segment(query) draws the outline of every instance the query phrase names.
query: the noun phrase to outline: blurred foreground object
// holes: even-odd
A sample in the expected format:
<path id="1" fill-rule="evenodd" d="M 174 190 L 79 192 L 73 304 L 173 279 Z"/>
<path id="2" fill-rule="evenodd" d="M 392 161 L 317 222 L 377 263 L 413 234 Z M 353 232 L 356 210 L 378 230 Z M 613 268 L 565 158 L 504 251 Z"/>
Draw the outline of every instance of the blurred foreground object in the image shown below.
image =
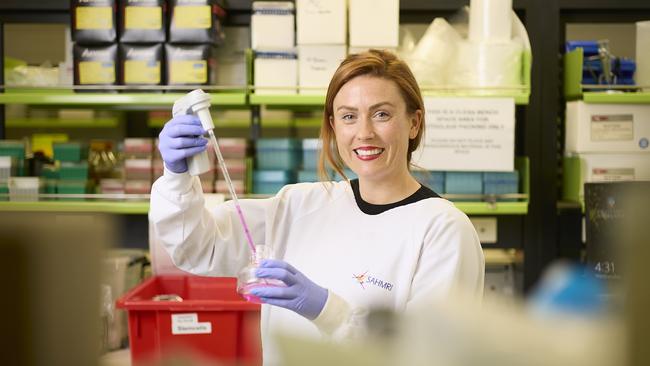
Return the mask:
<path id="1" fill-rule="evenodd" d="M 101 343 L 98 313 L 100 306 L 100 261 L 102 250 L 109 246 L 114 228 L 110 216 L 97 214 L 36 213 L 2 212 L 0 216 L 0 283 L 3 293 L 0 310 L 4 317 L 0 342 L 0 364 L 16 366 L 27 365 L 93 365 L 97 363 Z"/>

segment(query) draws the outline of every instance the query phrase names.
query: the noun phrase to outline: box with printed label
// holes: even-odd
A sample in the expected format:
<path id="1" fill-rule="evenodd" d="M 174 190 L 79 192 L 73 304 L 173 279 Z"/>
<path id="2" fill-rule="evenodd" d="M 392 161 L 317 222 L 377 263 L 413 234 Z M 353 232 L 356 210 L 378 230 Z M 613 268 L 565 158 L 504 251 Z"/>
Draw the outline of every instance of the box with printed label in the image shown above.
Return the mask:
<path id="1" fill-rule="evenodd" d="M 567 102 L 566 109 L 566 117 L 565 152 L 570 153 L 603 153 L 607 152 L 618 153 L 641 152 L 650 154 L 650 104 L 594 104 L 581 101 Z"/>
<path id="2" fill-rule="evenodd" d="M 354 47 L 398 47 L 399 39 L 399 0 L 349 0 L 349 46 Z"/>
<path id="3" fill-rule="evenodd" d="M 334 73 L 340 64 L 346 57 L 346 45 L 298 45 L 299 73 L 298 79 L 300 88 L 300 94 L 325 94 L 330 81 Z"/>
<path id="4" fill-rule="evenodd" d="M 70 5 L 71 15 L 71 37 L 74 42 L 90 44 L 105 43 L 110 43 L 116 41 L 116 0 L 72 0 Z"/>
<path id="5" fill-rule="evenodd" d="M 135 43 L 152 43 L 165 42 L 166 38 L 166 4 L 164 0 L 124 0 L 120 2 L 119 11 L 119 33 L 120 42 Z"/>
<path id="6" fill-rule="evenodd" d="M 203 43 L 218 44 L 222 42 L 224 35 L 222 20 L 226 15 L 224 9 L 218 5 L 215 0 L 170 0 L 170 13 L 169 42 L 174 43 Z"/>
<path id="7" fill-rule="evenodd" d="M 104 46 L 83 46 L 75 43 L 74 48 L 74 85 L 116 85 L 117 81 L 117 75 L 116 71 L 117 61 L 117 44 L 113 44 Z"/>
<path id="8" fill-rule="evenodd" d="M 163 51 L 162 44 L 146 45 L 142 45 L 121 43 L 119 48 L 120 58 L 120 84 L 127 85 L 162 85 L 162 73 Z"/>
<path id="9" fill-rule="evenodd" d="M 297 45 L 314 45 L 318 44 L 345 45 L 347 34 L 347 17 L 346 0 L 296 0 L 296 18 L 297 40 Z"/>
<path id="10" fill-rule="evenodd" d="M 602 182 L 650 180 L 650 154 L 643 153 L 625 154 L 594 154 L 584 153 L 564 158 L 564 181 L 563 185 L 564 191 L 564 198 L 570 200 L 583 200 L 584 196 L 584 183 Z"/>
<path id="11" fill-rule="evenodd" d="M 166 60 L 165 65 L 165 77 L 168 85 L 204 85 L 213 84 L 213 79 L 215 74 L 216 62 L 213 56 L 214 49 L 210 44 L 192 45 L 179 45 L 165 44 L 165 56 Z"/>
<path id="12" fill-rule="evenodd" d="M 294 6 L 293 2 L 285 1 L 255 1 L 252 5 L 251 28 L 251 45 L 254 50 L 273 48 L 285 49 L 294 47 L 295 43 L 294 18 Z"/>
<path id="13" fill-rule="evenodd" d="M 296 53 L 291 52 L 256 52 L 254 64 L 254 77 L 255 93 L 268 95 L 275 94 L 297 94 L 298 74 L 298 65 Z"/>

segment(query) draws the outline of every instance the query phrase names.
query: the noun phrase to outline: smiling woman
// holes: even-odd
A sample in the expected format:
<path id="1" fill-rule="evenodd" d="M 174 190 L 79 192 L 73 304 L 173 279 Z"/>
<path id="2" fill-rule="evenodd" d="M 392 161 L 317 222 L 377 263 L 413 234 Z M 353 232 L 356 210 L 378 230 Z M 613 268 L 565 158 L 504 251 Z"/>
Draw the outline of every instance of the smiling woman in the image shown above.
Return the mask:
<path id="1" fill-rule="evenodd" d="M 413 178 L 409 170 L 411 154 L 418 147 L 423 131 L 424 108 L 418 86 L 406 64 L 391 53 L 374 50 L 347 57 L 334 74 L 328 90 L 321 132 L 323 151 L 320 160 L 321 175 L 331 166 L 342 176 L 346 167 L 358 174 L 358 179 L 287 185 L 273 198 L 240 200 L 241 208 L 249 224 L 254 242 L 271 248 L 275 259 L 261 262 L 255 273 L 257 277 L 282 281 L 287 286 L 257 287 L 249 292 L 263 302 L 261 322 L 264 364 L 282 364 L 270 334 L 281 332 L 304 336 L 346 339 L 364 335 L 364 316 L 370 308 L 379 307 L 400 311 L 408 311 L 433 299 L 441 300 L 457 290 L 480 300 L 483 289 L 484 260 L 477 234 L 466 215 Z M 204 145 L 196 138 L 201 132 L 200 121 L 186 117 L 171 119 L 161 133 L 159 146 L 165 165 L 164 175 L 153 185 L 149 215 L 155 234 L 164 245 L 177 266 L 192 273 L 213 276 L 234 276 L 249 260 L 244 231 L 237 218 L 237 210 L 230 201 L 210 211 L 205 208 L 200 181 L 182 169 L 172 169 Z"/>

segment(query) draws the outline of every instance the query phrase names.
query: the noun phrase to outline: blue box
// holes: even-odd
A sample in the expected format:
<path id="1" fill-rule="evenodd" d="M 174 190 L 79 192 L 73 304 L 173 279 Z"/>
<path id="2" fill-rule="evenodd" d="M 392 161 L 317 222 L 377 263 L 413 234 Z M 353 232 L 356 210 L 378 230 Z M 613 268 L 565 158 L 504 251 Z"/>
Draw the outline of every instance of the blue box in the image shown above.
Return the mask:
<path id="1" fill-rule="evenodd" d="M 318 161 L 319 155 L 321 148 L 321 144 L 320 139 L 303 139 L 302 142 L 302 165 L 304 170 L 316 170 L 318 166 Z"/>
<path id="2" fill-rule="evenodd" d="M 446 172 L 445 181 L 445 188 L 444 192 L 447 194 L 483 194 L 483 173 L 479 172 Z M 477 199 L 469 199 L 473 201 Z"/>
<path id="3" fill-rule="evenodd" d="M 291 183 L 295 183 L 296 176 L 294 171 L 284 170 L 257 170 L 253 172 L 253 193 L 258 194 L 275 194 L 284 186 Z"/>
<path id="4" fill-rule="evenodd" d="M 485 194 L 492 194 L 496 195 L 505 194 L 514 194 L 519 193 L 519 175 L 517 171 L 511 172 L 488 172 L 484 173 L 483 189 Z M 517 200 L 512 198 L 508 199 L 498 198 L 499 201 L 515 201 Z"/>
<path id="5" fill-rule="evenodd" d="M 319 182 L 320 180 L 319 175 L 318 177 L 318 172 L 314 170 L 301 170 L 299 171 L 298 172 L 297 181 L 298 183 L 311 182 Z"/>
<path id="6" fill-rule="evenodd" d="M 260 170 L 291 170 L 300 168 L 301 158 L 301 144 L 299 140 L 287 138 L 278 138 L 276 139 L 258 139 L 256 147 L 256 168 Z"/>
<path id="7" fill-rule="evenodd" d="M 429 171 L 415 170 L 411 172 L 418 182 L 434 191 L 435 193 L 440 194 L 444 194 L 445 184 L 445 172 L 433 171 Z"/>

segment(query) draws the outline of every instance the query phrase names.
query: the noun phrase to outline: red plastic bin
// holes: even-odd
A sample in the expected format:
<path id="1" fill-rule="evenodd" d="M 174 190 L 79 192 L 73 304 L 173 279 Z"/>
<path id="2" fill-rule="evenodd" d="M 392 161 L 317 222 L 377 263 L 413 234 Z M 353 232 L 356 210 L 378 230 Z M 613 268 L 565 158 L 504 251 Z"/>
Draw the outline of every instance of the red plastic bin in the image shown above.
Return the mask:
<path id="1" fill-rule="evenodd" d="M 132 364 L 137 365 L 160 363 L 169 357 L 191 357 L 199 361 L 218 362 L 222 364 L 261 365 L 261 349 L 259 323 L 261 306 L 247 302 L 236 293 L 236 278 L 199 277 L 195 276 L 154 276 L 131 290 L 117 301 L 117 307 L 128 311 L 129 336 Z M 183 301 L 158 301 L 152 300 L 156 295 L 179 295 Z"/>

